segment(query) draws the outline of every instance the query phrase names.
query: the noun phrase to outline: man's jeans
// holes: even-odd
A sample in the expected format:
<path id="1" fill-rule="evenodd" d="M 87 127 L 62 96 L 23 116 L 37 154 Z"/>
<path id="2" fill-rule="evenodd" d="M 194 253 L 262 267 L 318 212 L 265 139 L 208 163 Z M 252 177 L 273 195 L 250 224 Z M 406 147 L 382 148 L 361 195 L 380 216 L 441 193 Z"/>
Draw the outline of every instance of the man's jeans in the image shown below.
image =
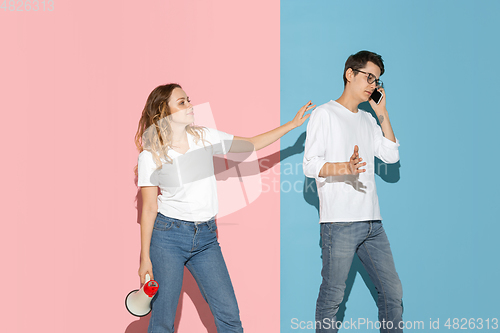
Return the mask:
<path id="1" fill-rule="evenodd" d="M 182 285 L 184 266 L 188 268 L 196 281 L 204 298 L 208 303 L 215 320 L 218 333 L 243 332 L 239 315 L 239 311 L 232 285 L 216 236 L 216 225 L 214 219 L 200 223 L 189 222 L 168 217 L 158 213 L 153 230 L 150 247 L 150 256 L 152 261 L 154 278 L 159 284 L 159 289 L 152 302 L 152 311 L 148 331 L 150 333 L 174 332 L 174 326 L 175 316 Z"/>
<path id="2" fill-rule="evenodd" d="M 343 298 L 347 279 L 354 256 L 356 252 L 369 275 L 378 292 L 378 298 L 379 320 L 381 324 L 380 332 L 402 332 L 398 325 L 402 319 L 402 286 L 395 268 L 394 262 L 388 239 L 382 225 L 381 221 L 365 221 L 361 222 L 349 222 L 321 223 L 322 257 L 323 263 L 322 274 L 323 278 L 316 306 L 316 333 L 337 332 L 342 323 L 336 321 L 336 315 Z"/>

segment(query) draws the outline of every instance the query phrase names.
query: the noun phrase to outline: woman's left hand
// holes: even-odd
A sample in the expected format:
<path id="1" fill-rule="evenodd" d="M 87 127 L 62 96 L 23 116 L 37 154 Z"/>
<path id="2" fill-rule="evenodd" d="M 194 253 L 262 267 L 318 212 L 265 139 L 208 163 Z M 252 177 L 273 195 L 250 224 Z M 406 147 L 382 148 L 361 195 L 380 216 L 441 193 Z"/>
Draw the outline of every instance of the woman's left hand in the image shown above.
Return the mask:
<path id="1" fill-rule="evenodd" d="M 312 103 L 310 100 L 306 105 L 302 106 L 297 113 L 294 118 L 291 122 L 294 128 L 299 127 L 303 124 L 308 117 L 310 117 L 310 114 L 304 115 L 305 113 L 306 112 L 316 107 L 316 105 L 311 105 Z"/>

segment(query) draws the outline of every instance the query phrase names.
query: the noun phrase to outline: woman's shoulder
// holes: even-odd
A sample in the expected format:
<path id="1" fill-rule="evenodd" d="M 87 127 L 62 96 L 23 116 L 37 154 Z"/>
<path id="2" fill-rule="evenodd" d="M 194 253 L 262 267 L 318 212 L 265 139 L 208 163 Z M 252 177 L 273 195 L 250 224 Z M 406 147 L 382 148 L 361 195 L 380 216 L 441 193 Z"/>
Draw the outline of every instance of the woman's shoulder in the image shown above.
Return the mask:
<path id="1" fill-rule="evenodd" d="M 153 152 L 151 152 L 147 150 L 143 150 L 139 153 L 138 157 L 138 161 L 139 165 L 147 165 L 156 164 L 154 163 L 154 159 L 152 153 Z"/>
<path id="2" fill-rule="evenodd" d="M 219 136 L 219 132 L 217 129 L 209 127 L 200 127 L 202 126 L 195 128 L 203 135 L 203 139 L 210 141 L 215 139 Z"/>
<path id="3" fill-rule="evenodd" d="M 144 149 L 144 150 L 141 151 L 138 156 L 140 160 L 142 158 L 152 157 L 152 153 L 149 151 Z"/>
<path id="4" fill-rule="evenodd" d="M 156 165 L 154 157 L 152 152 L 149 150 L 144 149 L 144 150 L 140 152 L 138 158 L 139 162 L 147 163 L 150 164 L 154 164 Z M 160 159 L 161 163 L 165 163 L 165 159 L 158 154 L 157 152 L 156 154 L 159 158 L 160 156 Z"/>
<path id="5" fill-rule="evenodd" d="M 153 155 L 151 151 L 145 149 L 141 151 L 138 156 L 139 159 L 153 159 Z"/>
<path id="6" fill-rule="evenodd" d="M 205 134 L 212 134 L 216 132 L 217 130 L 213 128 L 202 126 L 197 126 L 197 128 L 198 130 L 203 132 Z"/>

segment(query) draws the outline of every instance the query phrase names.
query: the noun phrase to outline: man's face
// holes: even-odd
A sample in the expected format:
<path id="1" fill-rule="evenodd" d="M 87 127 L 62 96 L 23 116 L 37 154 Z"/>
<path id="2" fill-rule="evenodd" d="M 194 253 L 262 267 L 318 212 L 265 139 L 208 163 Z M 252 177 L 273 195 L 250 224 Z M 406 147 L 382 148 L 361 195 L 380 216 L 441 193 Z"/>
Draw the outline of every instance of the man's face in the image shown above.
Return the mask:
<path id="1" fill-rule="evenodd" d="M 354 96 L 361 101 L 368 101 L 372 93 L 375 89 L 377 87 L 376 80 L 370 84 L 368 82 L 368 77 L 372 75 L 377 79 L 381 78 L 380 77 L 380 68 L 372 62 L 367 62 L 366 66 L 358 71 L 353 71 L 351 75 L 348 77 L 352 78 L 349 80 L 350 88 Z"/>

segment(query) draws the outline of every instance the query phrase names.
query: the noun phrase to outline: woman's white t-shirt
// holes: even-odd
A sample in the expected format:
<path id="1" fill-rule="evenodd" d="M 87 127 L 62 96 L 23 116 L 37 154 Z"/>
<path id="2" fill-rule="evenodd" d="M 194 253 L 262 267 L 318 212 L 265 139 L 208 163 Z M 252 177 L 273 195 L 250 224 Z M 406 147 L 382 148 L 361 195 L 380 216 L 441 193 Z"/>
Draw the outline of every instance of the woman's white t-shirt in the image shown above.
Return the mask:
<path id="1" fill-rule="evenodd" d="M 171 164 L 162 159 L 162 167 L 158 169 L 153 159 L 152 153 L 145 150 L 140 153 L 138 159 L 138 187 L 159 186 L 161 194 L 157 198 L 159 212 L 165 216 L 188 221 L 207 221 L 216 215 L 218 211 L 218 203 L 216 183 L 216 179 L 214 174 L 213 155 L 228 153 L 234 136 L 218 130 L 209 128 L 203 128 L 205 143 L 202 139 L 195 143 L 195 137 L 187 133 L 189 149 L 184 155 L 170 149 L 167 155 L 173 160 Z"/>

